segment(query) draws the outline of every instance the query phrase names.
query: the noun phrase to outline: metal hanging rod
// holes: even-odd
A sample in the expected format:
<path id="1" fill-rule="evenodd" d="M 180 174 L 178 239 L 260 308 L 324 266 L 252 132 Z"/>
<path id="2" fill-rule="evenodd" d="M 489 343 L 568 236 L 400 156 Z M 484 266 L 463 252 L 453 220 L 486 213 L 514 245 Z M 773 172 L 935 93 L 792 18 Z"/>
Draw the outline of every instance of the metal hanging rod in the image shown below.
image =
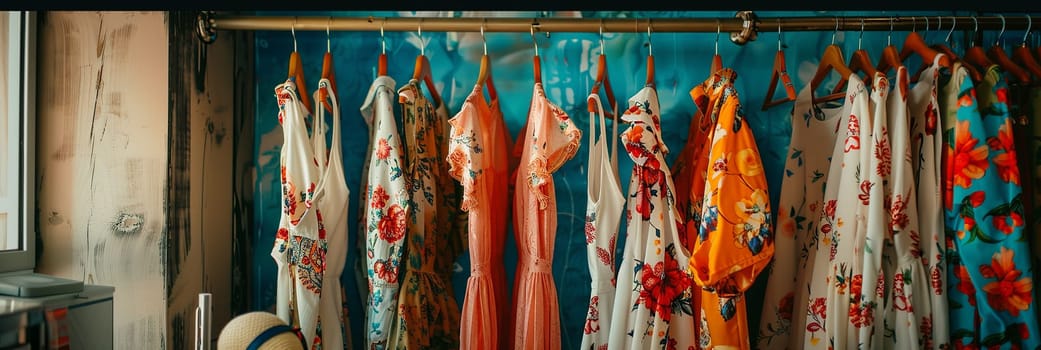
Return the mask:
<path id="1" fill-rule="evenodd" d="M 759 17 L 752 11 L 740 11 L 732 18 L 531 18 L 467 17 L 463 18 L 427 17 L 341 17 L 315 16 L 223 16 L 204 11 L 199 16 L 199 34 L 203 41 L 212 42 L 218 30 L 381 31 L 416 31 L 420 29 L 431 32 L 480 32 L 483 26 L 484 32 L 580 32 L 596 33 L 601 31 L 619 33 L 646 33 L 649 26 L 652 32 L 731 32 L 731 41 L 740 44 L 754 40 L 758 32 L 795 31 L 895 31 L 926 30 L 926 17 L 930 26 L 935 26 L 938 18 L 942 18 L 942 28 L 932 27 L 928 30 L 951 30 L 951 25 L 960 30 L 1026 30 L 1029 20 L 1026 14 L 976 16 L 812 17 Z"/>

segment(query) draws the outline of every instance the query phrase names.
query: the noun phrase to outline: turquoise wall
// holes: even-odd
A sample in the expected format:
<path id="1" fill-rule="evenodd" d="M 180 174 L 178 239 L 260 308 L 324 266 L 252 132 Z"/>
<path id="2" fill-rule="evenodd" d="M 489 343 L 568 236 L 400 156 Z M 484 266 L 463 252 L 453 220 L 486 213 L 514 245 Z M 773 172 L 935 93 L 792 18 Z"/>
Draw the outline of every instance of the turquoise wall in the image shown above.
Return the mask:
<path id="1" fill-rule="evenodd" d="M 269 255 L 279 218 L 278 155 L 282 140 L 273 88 L 286 79 L 289 53 L 293 50 L 292 36 L 287 28 L 283 31 L 256 31 L 255 222 L 253 236 L 253 310 L 273 310 L 275 300 L 275 264 Z M 564 349 L 579 347 L 589 291 L 583 225 L 586 195 L 587 142 L 584 138 L 580 151 L 555 174 L 558 209 L 558 227 L 553 270 L 558 289 Z M 718 45 L 725 66 L 735 68 L 739 75 L 736 85 L 763 158 L 772 204 L 776 207 L 790 132 L 790 102 L 761 112 L 777 45 L 778 33 L 768 31 L 744 46 L 734 45 L 723 32 Z M 673 152 L 668 159 L 674 160 L 685 141 L 687 128 L 695 109 L 687 91 L 707 78 L 716 37 L 714 33 L 652 33 L 652 40 L 665 141 Z M 330 38 L 342 111 L 344 164 L 351 193 L 350 222 L 355 224 L 362 162 L 367 148 L 368 129 L 357 110 L 374 78 L 380 45 L 379 32 L 332 32 Z M 570 114 L 584 133 L 589 129 L 585 100 L 595 76 L 595 59 L 601 49 L 597 33 L 550 33 L 549 38 L 538 33 L 543 79 L 549 98 Z M 525 121 L 533 84 L 532 64 L 533 46 L 529 33 L 487 33 L 487 45 L 506 122 L 514 138 Z M 458 110 L 477 77 L 483 41 L 478 33 L 423 32 L 425 51 L 431 62 L 433 75 L 452 115 Z M 609 72 L 615 94 L 622 103 L 644 85 L 647 33 L 604 33 Z M 519 12 L 501 13 L 427 12 L 309 12 L 290 15 L 343 16 L 542 17 L 625 18 L 671 17 L 732 17 L 735 12 Z M 833 31 L 783 33 L 788 69 L 798 90 L 813 76 L 820 54 L 833 38 Z M 400 86 L 411 77 L 420 42 L 416 32 L 386 32 L 389 72 Z M 304 62 L 309 93 L 315 89 L 327 40 L 325 31 L 296 31 L 297 45 Z M 925 22 L 919 17 L 919 30 L 930 44 L 946 38 L 951 22 L 944 22 L 944 30 L 936 30 L 936 15 L 950 16 L 956 13 L 818 12 L 759 12 L 760 17 L 791 16 L 893 16 L 930 15 L 931 31 L 925 31 Z M 351 250 L 343 280 L 347 288 L 349 315 L 356 345 L 359 340 L 364 311 L 357 292 L 353 267 L 358 257 Z M 863 32 L 861 45 L 876 59 L 887 42 L 887 32 Z M 464 254 L 459 260 L 453 283 L 461 305 L 469 270 L 468 257 Z M 757 327 L 765 277 L 749 293 L 750 326 Z M 857 49 L 860 31 L 834 33 L 834 39 L 847 55 Z M 508 240 L 506 263 L 511 286 L 517 255 L 512 235 Z M 618 158 L 623 187 L 627 187 L 633 162 L 623 152 Z M 1009 29 L 1004 36 L 1010 46 L 1022 39 L 1024 28 Z M 966 32 L 955 32 L 952 41 L 954 51 L 961 53 Z M 907 31 L 892 33 L 893 43 L 900 47 Z M 349 233 L 352 246 L 358 230 L 352 223 Z M 987 47 L 998 34 L 986 32 Z M 625 242 L 618 242 L 619 257 Z"/>

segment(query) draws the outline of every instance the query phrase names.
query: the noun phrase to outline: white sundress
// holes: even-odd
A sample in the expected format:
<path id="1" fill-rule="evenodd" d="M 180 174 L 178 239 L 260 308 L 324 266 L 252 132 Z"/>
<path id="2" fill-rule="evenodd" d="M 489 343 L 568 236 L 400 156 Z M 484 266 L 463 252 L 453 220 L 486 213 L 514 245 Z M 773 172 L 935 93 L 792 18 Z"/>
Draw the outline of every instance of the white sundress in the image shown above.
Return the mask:
<path id="1" fill-rule="evenodd" d="M 844 106 L 823 108 L 812 102 L 813 94 L 808 83 L 798 94 L 791 113 L 792 131 L 786 161 L 777 213 L 774 257 L 770 269 L 755 348 L 776 350 L 801 348 L 806 327 L 807 290 L 817 243 L 817 229 L 823 209 L 824 194 L 829 172 L 832 149 L 821 145 L 832 145 L 836 142 L 838 123 L 843 113 L 849 115 Z"/>
<path id="2" fill-rule="evenodd" d="M 271 254 L 278 266 L 276 288 L 276 313 L 286 323 L 300 327 L 309 348 L 316 342 L 319 313 L 319 301 L 324 276 L 326 245 L 321 219 L 317 208 L 313 213 L 315 192 L 320 176 L 311 141 L 306 128 L 305 119 L 308 113 L 300 101 L 295 80 L 291 78 L 275 88 L 279 109 L 279 120 L 282 126 L 284 141 L 281 150 L 281 169 L 282 209 L 279 227 Z"/>
<path id="3" fill-rule="evenodd" d="M 590 94 L 588 99 L 594 101 L 600 113 L 590 112 L 589 150 L 587 205 L 584 230 L 587 244 L 587 261 L 590 269 L 591 291 L 587 315 L 583 329 L 583 335 L 581 349 L 596 349 L 609 343 L 612 307 L 616 292 L 615 267 L 615 250 L 621 215 L 624 209 L 625 198 L 622 193 L 617 167 L 617 149 L 618 141 L 617 122 L 613 123 L 611 134 L 606 134 L 604 110 L 598 94 Z M 617 106 L 612 106 L 612 114 L 617 116 Z M 599 138 L 596 132 L 597 119 L 599 119 Z"/>
<path id="4" fill-rule="evenodd" d="M 861 152 L 863 139 L 870 141 L 870 129 L 865 131 L 864 125 L 870 125 L 869 96 L 863 81 L 854 74 L 848 78 L 845 104 L 837 130 L 838 135 L 832 155 L 821 218 L 816 234 L 816 249 L 810 252 L 812 271 L 805 279 L 808 291 L 805 308 L 798 304 L 793 310 L 806 313 L 806 325 L 793 330 L 807 333 L 803 335 L 803 344 L 794 348 L 825 349 L 833 345 L 844 349 L 849 331 L 850 286 L 859 284 L 852 280 L 859 277 L 860 260 L 854 249 L 857 233 L 863 231 L 859 217 L 866 213 L 867 204 L 859 197 L 867 197 L 867 192 L 860 189 L 863 183 L 858 175 L 862 162 Z M 804 284 L 800 283 L 798 288 L 803 288 Z"/>
<path id="5" fill-rule="evenodd" d="M 320 297 L 320 321 L 323 347 L 331 349 L 342 349 L 350 346 L 350 334 L 344 302 L 344 296 L 340 278 L 345 266 L 348 249 L 347 211 L 350 193 L 345 177 L 342 156 L 341 140 L 340 111 L 337 97 L 328 79 L 320 79 L 319 88 L 314 94 L 316 110 L 313 135 L 315 153 L 318 157 L 318 165 L 321 175 L 315 195 L 327 243 L 326 266 L 323 291 Z M 326 137 L 328 126 L 325 120 L 325 103 L 332 113 L 332 132 L 330 146 L 326 149 Z M 322 100 L 323 91 L 327 98 Z"/>
<path id="6" fill-rule="evenodd" d="M 885 302 L 888 278 L 892 275 L 892 239 L 889 208 L 889 182 L 893 166 L 893 148 L 890 141 L 888 115 L 890 102 L 889 79 L 881 72 L 877 72 L 872 79 L 870 111 L 871 115 L 870 124 L 864 125 L 871 130 L 871 138 L 862 138 L 861 165 L 861 177 L 870 187 L 865 191 L 862 185 L 860 196 L 867 195 L 868 200 L 864 227 L 864 231 L 857 232 L 853 243 L 855 258 L 860 260 L 860 286 L 856 286 L 856 272 L 851 272 L 850 290 L 859 289 L 859 295 L 851 292 L 848 316 L 850 320 L 847 346 L 871 349 L 882 345 L 884 337 L 893 326 L 883 322 L 887 306 Z"/>
<path id="7" fill-rule="evenodd" d="M 945 349 L 949 343 L 949 332 L 948 327 L 946 254 L 943 205 L 942 199 L 941 164 L 944 149 L 942 143 L 942 120 L 940 116 L 938 96 L 937 92 L 940 69 L 938 62 L 941 56 L 937 55 L 932 65 L 921 73 L 919 81 L 909 92 L 909 98 L 911 158 L 917 193 L 917 204 L 919 219 L 919 234 L 922 239 L 920 243 L 922 258 L 926 273 L 929 277 L 929 301 L 931 306 L 927 312 L 916 310 L 916 314 L 923 317 L 920 331 L 924 342 L 923 349 Z"/>

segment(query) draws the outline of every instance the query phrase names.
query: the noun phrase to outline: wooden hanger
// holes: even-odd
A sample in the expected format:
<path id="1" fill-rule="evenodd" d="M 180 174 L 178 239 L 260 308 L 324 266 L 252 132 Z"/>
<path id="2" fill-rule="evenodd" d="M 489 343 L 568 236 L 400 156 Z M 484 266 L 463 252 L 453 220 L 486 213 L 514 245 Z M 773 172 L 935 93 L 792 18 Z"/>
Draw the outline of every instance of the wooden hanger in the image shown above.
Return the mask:
<path id="1" fill-rule="evenodd" d="M 387 76 L 387 66 L 386 43 L 384 33 L 384 25 L 386 20 L 384 19 L 380 26 L 381 53 L 378 58 L 377 75 L 380 76 Z"/>
<path id="2" fill-rule="evenodd" d="M 602 85 L 609 104 L 612 108 L 616 107 L 616 101 L 610 83 L 609 77 L 607 73 L 606 58 L 605 52 L 606 48 L 603 37 L 603 22 L 601 19 L 600 34 L 600 44 L 601 50 L 597 64 L 597 73 L 590 94 L 598 94 Z M 588 111 L 594 113 L 599 111 L 594 101 L 589 101 L 588 106 Z M 612 113 L 612 110 L 604 111 L 605 116 L 613 120 L 618 121 L 617 116 Z"/>
<path id="3" fill-rule="evenodd" d="M 852 54 L 848 65 L 847 66 L 853 73 L 862 72 L 865 74 L 864 79 L 866 81 L 872 81 L 877 70 L 871 62 L 867 51 L 862 48 L 862 39 L 864 27 L 864 23 L 862 19 L 862 28 L 858 42 L 858 49 Z M 837 84 L 835 88 L 832 92 L 834 93 L 838 93 L 842 90 L 843 86 Z"/>
<path id="4" fill-rule="evenodd" d="M 782 48 L 781 33 L 781 26 L 779 18 L 778 21 L 778 49 L 775 58 L 768 90 L 761 110 L 765 111 L 772 107 L 788 102 L 796 100 L 797 94 L 793 85 L 790 77 L 787 72 L 785 58 Z M 773 97 L 779 78 L 785 89 L 785 97 L 773 101 Z"/>
<path id="5" fill-rule="evenodd" d="M 718 49 L 719 43 L 719 38 L 721 30 L 721 25 L 717 19 L 717 34 L 715 40 L 715 52 L 711 62 L 710 70 L 710 74 L 713 74 L 722 69 L 722 65 L 721 56 Z"/>
<path id="6" fill-rule="evenodd" d="M 965 67 L 973 81 L 979 81 L 981 75 L 977 69 L 972 64 L 968 64 L 965 60 L 961 58 L 948 46 L 956 26 L 957 17 L 951 17 L 952 21 L 952 26 L 945 39 L 943 42 L 931 45 L 930 47 L 938 52 L 943 54 L 953 62 L 957 62 L 962 63 L 962 66 Z M 919 79 L 922 72 L 932 65 L 932 62 L 923 61 L 920 67 L 911 78 L 911 83 L 916 83 Z M 937 18 L 942 22 L 942 17 Z M 938 24 L 938 29 L 942 28 Z"/>
<path id="7" fill-rule="evenodd" d="M 1030 34 L 1032 23 L 1032 17 L 1027 13 L 1028 25 L 1022 44 L 1015 48 L 1012 57 L 1015 62 L 1023 66 L 1026 70 L 1032 74 L 1034 79 L 1041 79 L 1041 66 L 1033 56 L 1027 44 L 1027 40 Z"/>
<path id="8" fill-rule="evenodd" d="M 535 83 L 540 84 L 542 83 L 541 70 L 541 62 L 538 51 L 538 46 L 536 38 L 534 34 L 534 30 L 535 22 L 530 27 L 530 31 L 531 37 L 534 47 L 533 65 L 534 81 Z"/>
<path id="9" fill-rule="evenodd" d="M 973 78 L 977 83 L 982 75 L 978 72 L 988 69 L 993 63 L 987 56 L 982 47 L 975 45 L 975 42 L 978 37 L 978 23 L 977 18 L 973 15 L 974 27 L 973 36 L 969 43 L 969 47 L 967 48 L 963 57 L 963 60 L 971 66 L 977 71 L 978 76 Z"/>
<path id="10" fill-rule="evenodd" d="M 891 26 L 889 34 L 887 38 L 887 46 L 883 49 L 877 70 L 885 74 L 886 74 L 890 68 L 895 70 L 903 66 L 902 60 L 900 59 L 899 54 L 896 48 L 892 43 L 893 18 L 890 18 L 890 26 Z"/>
<path id="11" fill-rule="evenodd" d="M 491 70 L 491 64 L 487 49 L 487 44 L 484 31 L 484 23 L 482 23 L 481 32 L 482 41 L 483 43 L 484 53 L 481 59 L 479 74 L 477 79 L 477 83 L 479 86 L 483 86 L 487 88 L 490 99 L 495 101 L 497 98 L 497 93 L 494 86 Z"/>
<path id="12" fill-rule="evenodd" d="M 929 47 L 921 36 L 916 31 L 912 31 L 906 38 L 900 54 L 901 61 L 905 61 L 912 54 L 916 54 L 920 56 L 924 62 L 933 62 L 935 58 L 939 53 L 935 50 Z M 952 62 L 951 58 L 944 55 L 938 61 L 939 65 L 946 68 L 952 68 Z M 890 67 L 883 62 L 883 66 L 878 70 L 888 71 Z"/>
<path id="13" fill-rule="evenodd" d="M 647 27 L 648 39 L 648 49 L 646 78 L 646 82 L 645 86 L 655 88 L 655 75 L 654 58 L 652 49 L 651 38 L 651 24 L 649 19 L 648 21 Z"/>
<path id="14" fill-rule="evenodd" d="M 412 79 L 417 80 L 422 80 L 430 93 L 435 106 L 441 106 L 443 102 L 439 94 L 433 81 L 429 60 L 425 54 L 425 43 L 422 38 L 421 23 L 420 24 L 417 31 L 419 35 L 421 50 L 420 55 L 417 56 L 414 72 Z"/>
<path id="15" fill-rule="evenodd" d="M 327 51 L 323 57 L 323 62 L 321 78 L 329 81 L 329 88 L 333 93 L 333 94 L 338 96 L 336 85 L 335 74 L 331 52 L 331 37 L 329 28 L 327 25 Z M 326 89 L 319 89 L 319 97 L 324 107 L 330 111 L 333 109 L 327 100 L 329 93 Z"/>
<path id="16" fill-rule="evenodd" d="M 1028 84 L 1030 81 L 1030 76 L 1025 70 L 1010 59 L 1001 45 L 1001 41 L 1005 30 L 1005 20 L 1003 15 L 998 15 L 1002 20 L 1002 27 L 997 39 L 988 51 L 988 56 L 1003 69 L 1014 77 L 1019 83 Z"/>
<path id="17" fill-rule="evenodd" d="M 289 70 L 288 77 L 293 78 L 298 92 L 302 92 L 307 91 L 302 61 L 297 50 L 297 43 L 295 33 L 295 22 L 291 29 L 294 49 L 289 60 Z M 308 113 L 313 113 L 313 109 L 311 103 L 308 93 L 298 93 L 298 97 L 304 106 Z"/>
<path id="18" fill-rule="evenodd" d="M 835 35 L 833 32 L 832 43 L 826 47 L 814 76 L 810 83 L 811 89 L 816 89 L 828 74 L 833 70 L 840 74 L 840 79 L 836 86 L 845 86 L 850 75 L 853 74 L 852 70 L 846 65 L 842 55 L 841 49 L 834 43 Z M 813 102 L 818 103 L 837 100 L 844 98 L 845 92 L 839 92 L 824 96 L 815 98 L 814 97 Z M 838 28 L 838 21 L 836 18 L 836 33 Z"/>

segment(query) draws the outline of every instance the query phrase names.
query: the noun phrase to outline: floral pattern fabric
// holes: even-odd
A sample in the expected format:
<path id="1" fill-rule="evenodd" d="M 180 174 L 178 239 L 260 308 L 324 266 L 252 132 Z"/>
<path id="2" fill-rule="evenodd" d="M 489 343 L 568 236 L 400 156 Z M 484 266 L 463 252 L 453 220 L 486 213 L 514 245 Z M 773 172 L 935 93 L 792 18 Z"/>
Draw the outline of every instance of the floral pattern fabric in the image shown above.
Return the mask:
<path id="1" fill-rule="evenodd" d="M 388 76 L 380 76 L 374 82 L 361 109 L 366 119 L 371 121 L 373 139 L 366 175 L 366 197 L 362 204 L 366 211 L 364 215 L 366 222 L 363 232 L 366 245 L 365 255 L 369 289 L 368 294 L 365 332 L 366 348 L 387 349 L 390 328 L 396 317 L 403 255 L 411 199 L 404 171 L 404 152 L 394 116 L 394 80 Z"/>
<path id="2" fill-rule="evenodd" d="M 812 261 L 808 264 L 811 271 L 807 278 L 807 289 L 806 307 L 797 304 L 793 310 L 804 310 L 806 314 L 806 325 L 798 331 L 804 332 L 802 349 L 820 349 L 832 347 L 848 348 L 847 341 L 851 339 L 850 332 L 874 320 L 864 317 L 859 311 L 862 284 L 861 261 L 862 254 L 858 254 L 856 242 L 863 234 L 867 207 L 870 203 L 870 191 L 874 184 L 867 177 L 870 172 L 868 158 L 862 144 L 871 142 L 871 119 L 869 93 L 862 80 L 854 74 L 848 78 L 844 110 L 835 131 L 839 134 L 833 149 L 820 222 L 811 241 L 816 245 L 810 253 Z"/>
<path id="3" fill-rule="evenodd" d="M 676 196 L 671 172 L 665 161 L 668 149 L 661 137 L 660 113 L 657 92 L 653 87 L 646 86 L 629 99 L 629 107 L 621 118 L 631 124 L 621 135 L 624 148 L 634 162 L 627 200 L 627 236 L 617 280 L 618 289 L 613 305 L 609 349 L 685 349 L 697 346 L 698 336 L 692 332 L 696 323 L 692 289 L 693 282 L 686 270 L 689 258 L 686 248 L 679 244 L 681 235 L 678 226 L 683 224 L 676 203 Z"/>
<path id="4" fill-rule="evenodd" d="M 557 213 L 553 173 L 574 156 L 579 146 L 581 134 L 566 113 L 547 99 L 541 83 L 536 82 L 529 111 L 528 122 L 518 140 L 522 145 L 521 161 L 516 173 L 516 191 L 514 201 L 514 220 L 519 259 L 513 294 L 513 337 L 511 346 L 520 349 L 559 349 L 561 345 L 561 332 L 557 294 L 551 268 L 556 232 L 556 219 Z"/>
<path id="5" fill-rule="evenodd" d="M 604 125 L 606 121 L 602 104 L 598 95 L 592 94 L 587 98 L 595 103 L 599 113 L 590 112 L 589 147 L 587 204 L 584 230 L 587 247 L 587 259 L 591 280 L 590 298 L 584 326 L 581 349 L 596 349 L 609 343 L 609 333 L 612 320 L 612 306 L 616 294 L 615 249 L 625 200 L 617 171 L 617 156 L 618 144 L 617 121 L 612 124 L 612 132 L 608 134 Z M 617 116 L 617 106 L 612 106 L 612 115 Z M 599 134 L 594 126 L 599 119 Z"/>
<path id="6" fill-rule="evenodd" d="M 705 167 L 696 169 L 707 173 L 701 200 L 697 236 L 693 243 L 688 269 L 699 289 L 702 317 L 707 320 L 708 329 L 699 331 L 700 334 L 709 334 L 711 339 L 700 341 L 712 348 L 721 347 L 750 348 L 744 294 L 773 257 L 772 217 L 766 180 L 757 146 L 744 115 L 734 83 L 737 77 L 733 69 L 723 68 L 693 90 L 691 95 L 703 117 L 708 118 L 715 124 L 704 139 L 710 140 Z"/>
<path id="7" fill-rule="evenodd" d="M 920 349 L 944 349 L 949 347 L 947 301 L 947 283 L 946 250 L 942 193 L 941 166 L 944 151 L 938 97 L 940 67 L 938 54 L 935 62 L 920 74 L 920 79 L 909 92 L 909 97 L 911 160 L 917 194 L 916 199 L 919 218 L 919 248 L 924 269 L 928 279 L 928 298 L 930 306 L 927 310 L 915 309 L 915 315 L 922 317 L 918 332 L 922 341 Z"/>
<path id="8" fill-rule="evenodd" d="M 792 124 L 791 143 L 788 150 L 776 218 L 774 260 L 770 267 L 756 345 L 755 349 L 793 349 L 802 347 L 807 321 L 806 305 L 808 298 L 807 292 L 817 245 L 817 226 L 824 211 L 824 194 L 829 172 L 832 149 L 820 145 L 833 145 L 837 139 L 837 131 L 841 115 L 848 112 L 842 107 L 830 107 L 812 103 L 812 90 L 808 84 L 798 94 L 792 110 Z"/>
<path id="9" fill-rule="evenodd" d="M 447 110 L 443 104 L 435 108 L 420 88 L 421 81 L 414 79 L 398 90 L 404 125 L 404 144 L 406 152 L 406 165 L 404 172 L 407 186 L 408 206 L 407 234 L 404 239 L 403 270 L 396 317 L 388 329 L 391 333 L 388 349 L 450 349 L 459 347 L 459 309 L 453 295 L 449 294 L 443 272 L 434 269 L 440 266 L 438 260 L 455 260 L 455 256 L 443 255 L 451 251 L 449 241 L 451 235 L 455 235 L 453 220 L 444 220 L 449 217 L 455 219 L 459 210 L 458 184 L 449 177 L 447 158 Z"/>
<path id="10" fill-rule="evenodd" d="M 946 151 L 943 164 L 945 179 L 944 199 L 949 269 L 948 273 L 951 340 L 955 348 L 972 347 L 1025 348 L 1032 349 L 1041 346 L 1041 340 L 1038 336 L 1038 316 L 1034 292 L 1029 248 L 1023 235 L 1024 216 L 1018 166 L 1008 103 L 1008 87 L 1002 72 L 997 65 L 989 67 L 976 88 L 963 67 L 956 65 L 942 94 L 941 111 L 945 120 Z"/>
<path id="11" fill-rule="evenodd" d="M 462 308 L 460 330 L 460 349 L 498 349 L 505 341 L 507 334 L 503 331 L 509 314 L 503 258 L 509 212 L 509 196 L 503 194 L 508 192 L 508 157 L 510 150 L 509 135 L 497 101 L 485 102 L 479 84 L 465 100 L 460 110 L 449 122 L 451 126 L 450 150 L 447 159 L 450 166 L 449 175 L 463 185 L 463 197 L 460 208 L 469 214 L 469 248 L 471 267 Z"/>
<path id="12" fill-rule="evenodd" d="M 326 267 L 325 257 L 327 246 L 326 235 L 320 211 L 315 202 L 315 192 L 320 175 L 312 144 L 307 131 L 306 118 L 310 114 L 301 102 L 295 79 L 291 78 L 274 89 L 279 107 L 278 119 L 283 128 L 283 145 L 281 151 L 281 178 L 282 200 L 280 222 L 271 254 L 278 267 L 276 314 L 286 323 L 299 327 L 310 349 L 321 349 L 321 337 L 318 329 L 319 313 L 319 304 Z"/>

